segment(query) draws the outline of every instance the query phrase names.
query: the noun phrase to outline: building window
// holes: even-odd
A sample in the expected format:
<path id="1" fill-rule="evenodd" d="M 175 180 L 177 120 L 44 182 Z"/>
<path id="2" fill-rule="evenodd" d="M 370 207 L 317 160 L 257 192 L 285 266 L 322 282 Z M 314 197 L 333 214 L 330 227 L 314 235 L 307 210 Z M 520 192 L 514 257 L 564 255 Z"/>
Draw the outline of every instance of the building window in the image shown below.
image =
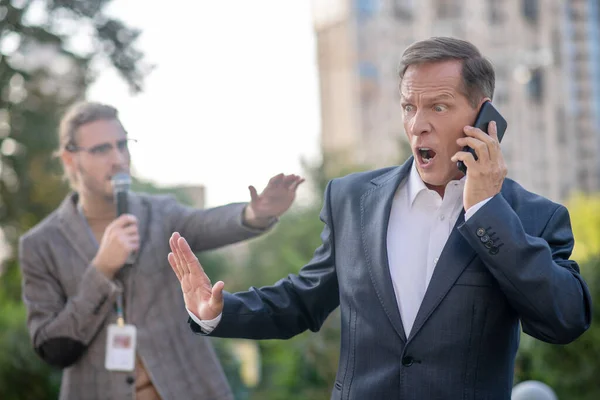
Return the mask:
<path id="1" fill-rule="evenodd" d="M 538 68 L 531 71 L 531 78 L 527 84 L 527 90 L 530 98 L 533 102 L 537 103 L 541 103 L 543 100 L 544 92 L 543 87 L 544 83 L 543 78 L 543 71 L 539 68 Z"/>
<path id="2" fill-rule="evenodd" d="M 357 12 L 359 18 L 365 18 L 370 17 L 375 14 L 378 10 L 379 6 L 379 0 L 355 0 L 355 5 Z"/>
<path id="3" fill-rule="evenodd" d="M 437 0 L 436 9 L 436 14 L 438 18 L 443 19 L 457 18 L 460 17 L 462 10 L 462 0 Z"/>
<path id="4" fill-rule="evenodd" d="M 488 0 L 487 5 L 488 3 L 488 16 L 490 23 L 496 25 L 500 24 L 505 20 L 501 2 L 498 0 Z"/>
<path id="5" fill-rule="evenodd" d="M 364 61 L 359 63 L 359 70 L 361 97 L 363 103 L 369 103 L 373 101 L 377 97 L 379 92 L 378 89 L 379 72 L 376 66 L 372 62 Z"/>
<path id="6" fill-rule="evenodd" d="M 536 24 L 538 20 L 539 14 L 539 5 L 538 0 L 522 0 L 522 12 L 525 19 L 531 23 Z"/>
<path id="7" fill-rule="evenodd" d="M 414 6 L 415 8 L 414 0 L 393 0 L 393 13 L 396 19 L 407 20 L 412 19 L 414 12 Z"/>

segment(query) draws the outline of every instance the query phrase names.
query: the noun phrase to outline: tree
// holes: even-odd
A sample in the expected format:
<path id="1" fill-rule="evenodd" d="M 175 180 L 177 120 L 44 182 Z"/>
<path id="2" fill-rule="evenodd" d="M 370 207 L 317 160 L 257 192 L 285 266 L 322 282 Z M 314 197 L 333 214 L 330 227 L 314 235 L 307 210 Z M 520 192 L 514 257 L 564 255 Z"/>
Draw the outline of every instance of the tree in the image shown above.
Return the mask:
<path id="1" fill-rule="evenodd" d="M 143 55 L 134 45 L 140 31 L 130 28 L 120 21 L 106 15 L 105 9 L 110 0 L 87 1 L 73 0 L 0 0 L 0 225 L 8 249 L 0 274 L 0 399 L 27 399 L 56 398 L 61 371 L 52 370 L 41 362 L 33 352 L 25 325 L 25 310 L 20 298 L 20 276 L 15 252 L 18 237 L 55 209 L 68 190 L 67 184 L 61 179 L 58 162 L 51 156 L 57 145 L 56 128 L 61 115 L 70 104 L 85 97 L 87 87 L 94 78 L 92 63 L 98 56 L 106 58 L 119 72 L 133 92 L 140 92 L 145 74 L 150 70 L 142 61 Z M 80 28 L 92 33 L 87 53 L 73 50 L 72 38 L 85 37 Z"/>
<path id="2" fill-rule="evenodd" d="M 575 245 L 573 253 L 573 258 L 581 262 L 600 254 L 600 194 L 585 195 L 579 194 L 575 194 L 566 202 L 571 215 L 572 226 L 575 239 Z"/>

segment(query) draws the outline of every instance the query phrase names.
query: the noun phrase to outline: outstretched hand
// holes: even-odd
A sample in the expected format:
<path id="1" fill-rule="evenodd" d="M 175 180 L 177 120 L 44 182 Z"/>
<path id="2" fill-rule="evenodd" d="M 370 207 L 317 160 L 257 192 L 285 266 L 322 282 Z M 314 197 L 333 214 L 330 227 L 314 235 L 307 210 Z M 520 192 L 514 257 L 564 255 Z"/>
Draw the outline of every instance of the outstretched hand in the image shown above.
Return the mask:
<path id="1" fill-rule="evenodd" d="M 172 268 L 180 282 L 186 307 L 190 311 L 201 320 L 210 320 L 216 318 L 223 310 L 223 292 L 224 283 L 218 280 L 213 287 L 209 278 L 204 271 L 198 259 L 192 251 L 185 238 L 181 237 L 179 233 L 175 231 L 172 235 L 169 241 L 171 251 L 168 255 L 168 260 Z"/>
<path id="2" fill-rule="evenodd" d="M 271 178 L 268 183 L 265 189 L 259 194 L 254 186 L 249 186 L 251 200 L 248 208 L 250 222 L 255 219 L 259 221 L 281 216 L 290 208 L 294 200 L 298 186 L 305 181 L 302 177 L 295 175 L 285 175 L 282 173 Z"/>

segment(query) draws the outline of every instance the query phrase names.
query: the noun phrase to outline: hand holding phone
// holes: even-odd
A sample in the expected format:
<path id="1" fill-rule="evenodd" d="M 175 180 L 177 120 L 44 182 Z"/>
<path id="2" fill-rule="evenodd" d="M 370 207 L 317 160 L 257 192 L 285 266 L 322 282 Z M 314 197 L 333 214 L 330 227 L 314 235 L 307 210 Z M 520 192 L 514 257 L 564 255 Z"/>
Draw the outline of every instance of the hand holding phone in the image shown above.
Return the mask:
<path id="1" fill-rule="evenodd" d="M 488 134 L 488 127 L 490 122 L 495 121 L 497 128 L 497 132 L 498 140 L 500 143 L 507 128 L 507 123 L 503 116 L 498 112 L 491 102 L 486 101 L 481 107 L 473 126 Z M 466 165 L 462 161 L 458 161 L 456 167 L 466 175 L 467 169 Z M 474 149 L 467 146 L 463 148 L 463 150 L 472 154 L 476 161 L 478 158 Z"/>

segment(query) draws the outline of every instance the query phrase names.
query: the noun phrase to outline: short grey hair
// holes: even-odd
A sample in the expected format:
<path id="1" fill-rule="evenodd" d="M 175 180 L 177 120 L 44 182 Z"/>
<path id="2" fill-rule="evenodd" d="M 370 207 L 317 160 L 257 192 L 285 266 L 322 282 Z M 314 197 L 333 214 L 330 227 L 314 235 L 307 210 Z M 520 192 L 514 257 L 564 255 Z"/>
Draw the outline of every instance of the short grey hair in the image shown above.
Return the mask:
<path id="1" fill-rule="evenodd" d="M 463 92 L 473 107 L 477 107 L 481 99 L 487 97 L 492 99 L 495 87 L 495 72 L 493 66 L 489 60 L 482 56 L 479 50 L 471 42 L 449 37 L 433 37 L 426 40 L 415 42 L 406 49 L 402 56 L 399 75 L 401 81 L 406 71 L 409 66 L 432 62 L 439 62 L 453 60 L 462 61 L 462 68 Z"/>

